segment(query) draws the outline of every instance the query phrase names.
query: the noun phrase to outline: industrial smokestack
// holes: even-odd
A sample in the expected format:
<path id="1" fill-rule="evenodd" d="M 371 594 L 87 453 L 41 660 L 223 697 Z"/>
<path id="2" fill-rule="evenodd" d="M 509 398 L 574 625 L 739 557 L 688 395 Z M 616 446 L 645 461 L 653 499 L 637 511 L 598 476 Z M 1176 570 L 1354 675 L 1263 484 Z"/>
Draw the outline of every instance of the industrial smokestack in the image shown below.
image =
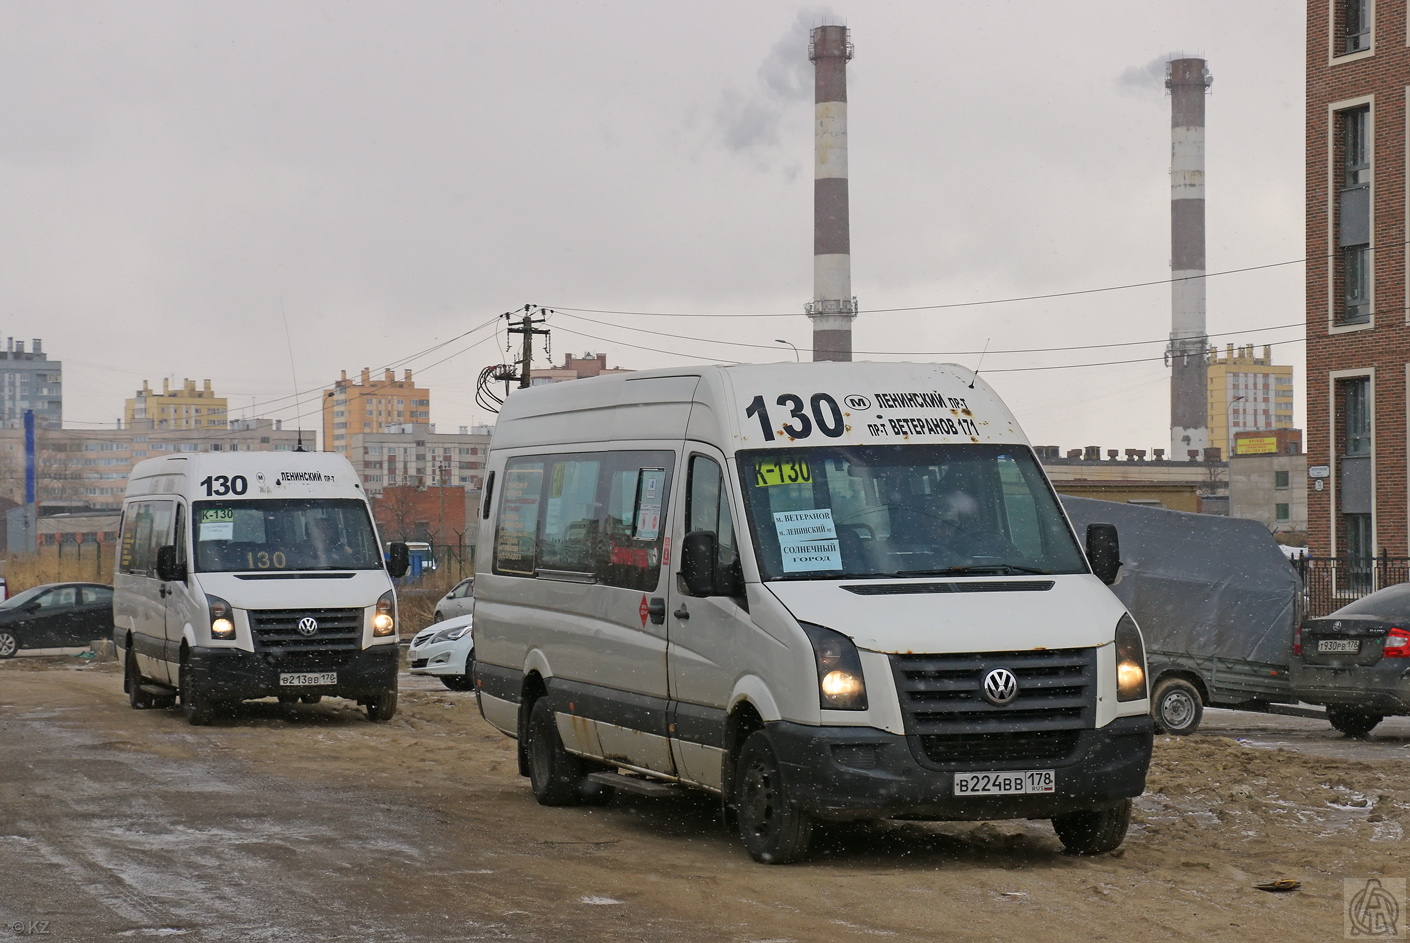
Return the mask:
<path id="1" fill-rule="evenodd" d="M 1182 58 L 1168 61 L 1166 83 L 1172 101 L 1171 206 L 1172 330 L 1166 356 L 1171 368 L 1171 454 L 1176 456 L 1209 446 L 1207 372 L 1205 218 L 1204 159 L 1205 139 L 1205 91 L 1213 82 L 1204 59 Z"/>
<path id="2" fill-rule="evenodd" d="M 810 31 L 809 58 L 815 65 L 815 254 L 814 299 L 805 309 L 813 324 L 813 360 L 818 361 L 852 361 L 852 324 L 857 308 L 851 289 L 848 180 L 847 175 L 847 119 L 846 64 L 854 55 L 846 26 L 821 26 Z"/>

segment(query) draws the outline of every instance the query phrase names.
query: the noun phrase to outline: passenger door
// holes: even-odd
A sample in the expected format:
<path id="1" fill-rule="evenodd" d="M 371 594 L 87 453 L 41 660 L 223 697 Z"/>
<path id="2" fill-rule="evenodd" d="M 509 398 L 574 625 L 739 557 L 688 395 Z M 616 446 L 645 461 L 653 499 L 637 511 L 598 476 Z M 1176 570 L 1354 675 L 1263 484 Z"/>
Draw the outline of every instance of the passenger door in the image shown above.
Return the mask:
<path id="1" fill-rule="evenodd" d="M 687 534 L 701 531 L 716 534 L 715 574 L 717 586 L 732 582 L 740 588 L 740 595 L 689 595 L 680 576 L 681 553 L 673 554 L 668 619 L 668 661 L 676 736 L 672 743 L 683 779 L 719 788 L 729 699 L 744 664 L 743 650 L 750 636 L 749 614 L 743 602 L 737 531 L 725 456 L 713 448 L 692 443 L 686 461 L 685 480 L 675 517 L 674 546 L 681 548 Z"/>

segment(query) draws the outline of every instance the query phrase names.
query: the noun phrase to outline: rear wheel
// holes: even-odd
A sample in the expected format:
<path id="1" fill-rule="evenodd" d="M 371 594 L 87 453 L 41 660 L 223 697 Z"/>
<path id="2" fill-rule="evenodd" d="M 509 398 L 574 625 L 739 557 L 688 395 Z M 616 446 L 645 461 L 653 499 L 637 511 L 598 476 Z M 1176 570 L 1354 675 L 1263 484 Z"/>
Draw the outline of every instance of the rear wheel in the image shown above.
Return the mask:
<path id="1" fill-rule="evenodd" d="M 531 788 L 537 801 L 545 806 L 562 806 L 578 804 L 584 783 L 584 769 L 582 761 L 565 749 L 558 732 L 554 715 L 546 699 L 541 697 L 533 703 L 528 724 L 527 756 Z"/>
<path id="2" fill-rule="evenodd" d="M 1120 846 L 1128 829 L 1132 804 L 1129 798 L 1114 806 L 1100 809 L 1083 811 L 1053 818 L 1052 822 L 1054 829 L 1067 852 L 1074 855 L 1094 855 L 1109 852 Z"/>
<path id="3" fill-rule="evenodd" d="M 397 690 L 392 688 L 367 700 L 366 705 L 367 714 L 370 721 L 375 722 L 384 722 L 390 720 L 397 712 Z"/>
<path id="4" fill-rule="evenodd" d="M 1327 717 L 1333 728 L 1349 737 L 1358 738 L 1367 736 L 1383 719 L 1383 715 L 1343 708 L 1329 706 L 1326 710 Z"/>
<path id="5" fill-rule="evenodd" d="M 1156 722 L 1165 732 L 1175 735 L 1187 735 L 1196 731 L 1202 719 L 1203 704 L 1199 692 L 1189 681 L 1179 678 L 1166 678 L 1158 683 L 1152 696 L 1152 713 Z"/>
<path id="6" fill-rule="evenodd" d="M 15 656 L 19 648 L 18 638 L 10 631 L 0 630 L 0 658 L 10 658 Z"/>
<path id="7" fill-rule="evenodd" d="M 788 795 L 771 741 L 765 731 L 759 730 L 749 735 L 740 752 L 735 779 L 735 808 L 740 836 L 748 852 L 757 862 L 768 864 L 783 864 L 798 860 L 807 854 L 813 826 L 813 818 L 794 804 Z"/>

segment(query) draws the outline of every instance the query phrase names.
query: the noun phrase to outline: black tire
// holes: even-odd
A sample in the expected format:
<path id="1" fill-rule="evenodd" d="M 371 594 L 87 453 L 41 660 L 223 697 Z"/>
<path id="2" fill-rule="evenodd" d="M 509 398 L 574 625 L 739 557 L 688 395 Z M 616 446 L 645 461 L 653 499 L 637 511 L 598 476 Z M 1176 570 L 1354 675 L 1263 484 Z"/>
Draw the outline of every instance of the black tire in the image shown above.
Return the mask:
<path id="1" fill-rule="evenodd" d="M 584 791 L 584 766 L 580 759 L 566 750 L 559 736 L 553 712 L 546 699 L 541 697 L 535 701 L 531 710 L 527 729 L 528 739 L 526 746 L 530 784 L 536 800 L 545 806 L 566 806 L 578 804 Z"/>
<path id="2" fill-rule="evenodd" d="M 4 630 L 0 632 L 0 658 L 11 658 L 15 656 L 19 649 L 19 642 L 16 636 L 10 631 Z"/>
<path id="3" fill-rule="evenodd" d="M 467 655 L 464 674 L 460 676 L 444 675 L 439 676 L 444 686 L 453 691 L 471 691 L 474 687 L 474 661 L 473 651 Z"/>
<path id="4" fill-rule="evenodd" d="M 442 612 L 437 609 L 433 614 L 432 624 L 441 623 L 439 622 L 445 621 Z"/>
<path id="5" fill-rule="evenodd" d="M 184 715 L 190 726 L 208 726 L 214 718 L 216 704 L 207 691 L 192 680 L 188 662 L 183 660 L 180 667 L 179 684 L 180 698 Z"/>
<path id="6" fill-rule="evenodd" d="M 747 738 L 739 754 L 734 781 L 734 804 L 739 834 L 747 851 L 755 861 L 766 864 L 785 864 L 804 858 L 808 851 L 814 822 L 811 816 L 800 808 L 789 798 L 772 743 L 766 732 L 758 729 Z"/>
<path id="7" fill-rule="evenodd" d="M 135 652 L 129 648 L 126 657 L 124 675 L 124 690 L 128 696 L 130 706 L 136 710 L 148 709 L 154 706 L 154 700 L 152 696 L 142 691 L 141 687 L 143 680 L 138 667 Z"/>
<path id="8" fill-rule="evenodd" d="M 1128 830 L 1132 805 L 1131 799 L 1125 799 L 1115 806 L 1078 812 L 1052 818 L 1052 824 L 1067 853 L 1075 855 L 1095 855 L 1110 852 L 1120 846 Z"/>
<path id="9" fill-rule="evenodd" d="M 376 723 L 386 722 L 396 715 L 398 700 L 397 689 L 393 687 L 367 700 L 366 705 L 367 715 L 369 720 Z"/>
<path id="10" fill-rule="evenodd" d="M 1165 678 L 1157 684 L 1152 695 L 1151 713 L 1156 723 L 1165 733 L 1181 736 L 1193 733 L 1197 730 L 1202 720 L 1203 704 L 1198 689 L 1188 681 L 1181 678 Z"/>
<path id="11" fill-rule="evenodd" d="M 1366 736 L 1384 719 L 1383 715 L 1339 707 L 1328 706 L 1326 710 L 1327 718 L 1333 728 L 1349 737 L 1362 738 Z"/>

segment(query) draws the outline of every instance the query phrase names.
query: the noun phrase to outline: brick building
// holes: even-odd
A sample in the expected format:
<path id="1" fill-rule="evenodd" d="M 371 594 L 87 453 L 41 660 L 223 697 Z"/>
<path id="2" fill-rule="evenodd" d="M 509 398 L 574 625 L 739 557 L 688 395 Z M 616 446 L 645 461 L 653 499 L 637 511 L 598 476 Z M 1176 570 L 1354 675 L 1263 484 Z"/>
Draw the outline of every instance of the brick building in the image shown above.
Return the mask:
<path id="1" fill-rule="evenodd" d="M 1406 0 L 1309 0 L 1307 7 L 1307 55 L 1306 144 L 1307 460 L 1312 469 L 1329 468 L 1324 488 L 1308 493 L 1309 544 L 1317 555 L 1407 555 L 1407 477 L 1406 392 L 1410 379 L 1410 328 L 1407 321 L 1406 274 L 1406 89 L 1410 82 L 1410 46 L 1407 42 Z"/>

